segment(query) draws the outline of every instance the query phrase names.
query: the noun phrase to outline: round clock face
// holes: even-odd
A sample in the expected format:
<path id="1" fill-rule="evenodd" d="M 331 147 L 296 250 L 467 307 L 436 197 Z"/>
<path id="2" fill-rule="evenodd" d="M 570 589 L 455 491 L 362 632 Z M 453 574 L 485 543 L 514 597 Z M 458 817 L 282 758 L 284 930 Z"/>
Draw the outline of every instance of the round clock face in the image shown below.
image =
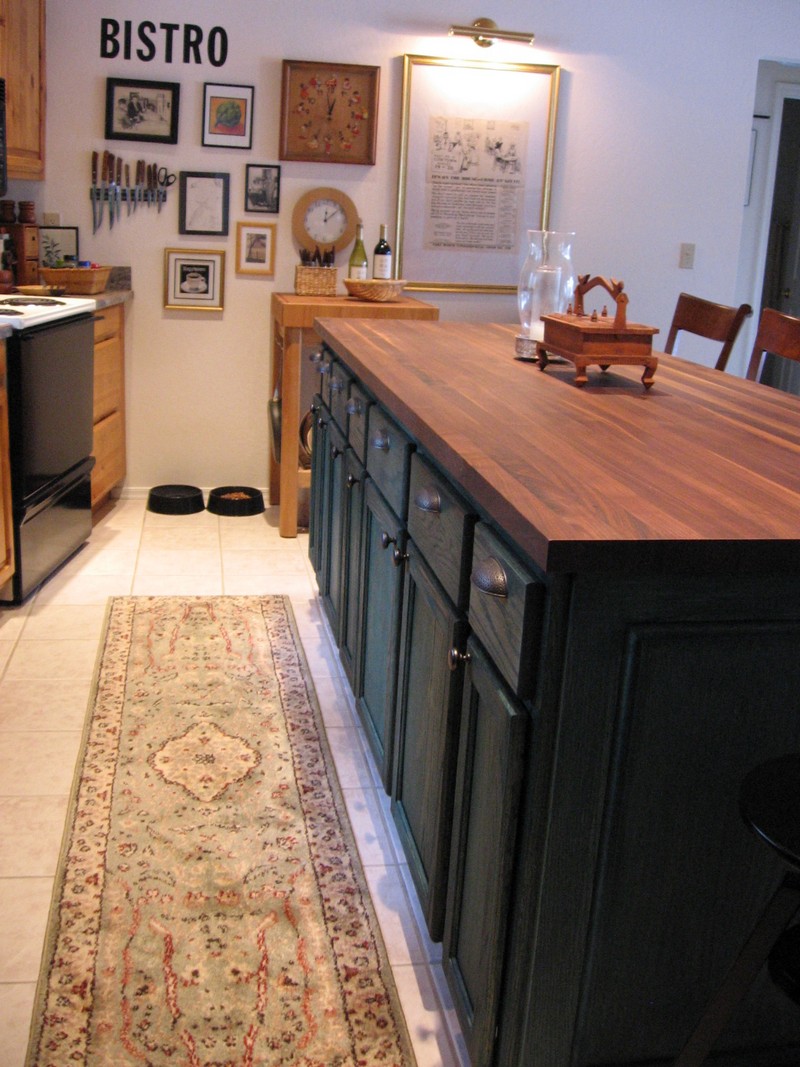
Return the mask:
<path id="1" fill-rule="evenodd" d="M 311 190 L 300 198 L 295 206 L 292 223 L 295 238 L 301 246 L 312 252 L 317 247 L 321 250 L 332 246 L 338 252 L 353 241 L 358 218 L 355 206 L 347 195 L 338 190 L 326 187 Z"/>

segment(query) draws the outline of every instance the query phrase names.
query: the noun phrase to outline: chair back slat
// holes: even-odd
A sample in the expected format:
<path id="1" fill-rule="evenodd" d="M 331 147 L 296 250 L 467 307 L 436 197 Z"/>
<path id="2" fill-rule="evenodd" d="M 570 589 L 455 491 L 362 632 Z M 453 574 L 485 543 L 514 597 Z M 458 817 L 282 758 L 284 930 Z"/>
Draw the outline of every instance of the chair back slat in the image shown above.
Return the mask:
<path id="1" fill-rule="evenodd" d="M 800 362 L 800 319 L 783 313 L 771 308 L 763 308 L 746 376 L 749 380 L 757 380 L 761 369 L 763 357 L 767 353 Z"/>
<path id="2" fill-rule="evenodd" d="M 751 305 L 745 304 L 735 307 L 712 302 L 684 292 L 679 294 L 665 347 L 665 352 L 672 354 L 678 332 L 682 330 L 710 340 L 721 342 L 722 346 L 715 365 L 717 370 L 724 370 L 743 321 L 752 313 Z"/>

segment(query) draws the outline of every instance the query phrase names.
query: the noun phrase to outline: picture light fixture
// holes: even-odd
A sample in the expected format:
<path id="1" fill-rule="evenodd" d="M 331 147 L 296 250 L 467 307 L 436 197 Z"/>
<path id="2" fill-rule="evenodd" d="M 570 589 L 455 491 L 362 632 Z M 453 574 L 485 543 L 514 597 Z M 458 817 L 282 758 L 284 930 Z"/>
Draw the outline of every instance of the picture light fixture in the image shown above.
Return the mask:
<path id="1" fill-rule="evenodd" d="M 449 29 L 449 36 L 464 36 L 472 38 L 477 45 L 484 48 L 491 46 L 494 40 L 499 40 L 515 42 L 533 45 L 535 38 L 533 33 L 505 30 L 499 29 L 493 20 L 486 18 L 478 18 L 470 25 L 452 25 Z"/>

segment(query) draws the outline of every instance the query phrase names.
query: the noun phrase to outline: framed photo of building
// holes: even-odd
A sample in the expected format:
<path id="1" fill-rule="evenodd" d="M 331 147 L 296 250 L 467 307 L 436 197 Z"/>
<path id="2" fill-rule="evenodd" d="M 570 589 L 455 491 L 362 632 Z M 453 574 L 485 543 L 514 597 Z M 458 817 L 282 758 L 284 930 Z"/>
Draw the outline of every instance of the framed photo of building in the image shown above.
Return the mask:
<path id="1" fill-rule="evenodd" d="M 375 164 L 376 155 L 377 123 L 380 67 L 374 66 L 283 60 L 279 159 L 284 160 L 327 163 Z"/>
<path id="2" fill-rule="evenodd" d="M 280 165 L 246 164 L 245 198 L 244 211 L 274 214 L 279 213 L 281 169 Z"/>
<path id="3" fill-rule="evenodd" d="M 166 248 L 164 263 L 164 308 L 170 310 L 189 310 L 222 311 L 224 306 L 225 250 L 199 250 L 184 248 Z"/>
<path id="4" fill-rule="evenodd" d="M 240 149 L 250 149 L 252 145 L 252 132 L 254 88 L 251 86 L 214 83 L 204 83 L 204 99 L 202 145 L 207 146 L 215 146 Z"/>
<path id="5" fill-rule="evenodd" d="M 179 175 L 179 233 L 183 235 L 203 235 L 224 236 L 228 234 L 229 220 L 229 174 L 216 172 L 190 172 L 182 171 Z"/>
<path id="6" fill-rule="evenodd" d="M 178 140 L 180 85 L 176 83 L 115 78 L 106 78 L 106 91 L 105 138 L 134 141 L 159 142 L 165 144 L 176 144 Z"/>
<path id="7" fill-rule="evenodd" d="M 270 277 L 274 276 L 275 267 L 276 223 L 246 222 L 238 222 L 236 234 L 236 273 Z"/>
<path id="8" fill-rule="evenodd" d="M 394 242 L 398 276 L 407 279 L 406 289 L 417 290 L 506 293 L 516 290 L 527 230 L 548 228 L 560 68 L 553 65 L 491 62 L 404 55 L 401 127 L 401 154 L 397 202 L 397 229 Z"/>

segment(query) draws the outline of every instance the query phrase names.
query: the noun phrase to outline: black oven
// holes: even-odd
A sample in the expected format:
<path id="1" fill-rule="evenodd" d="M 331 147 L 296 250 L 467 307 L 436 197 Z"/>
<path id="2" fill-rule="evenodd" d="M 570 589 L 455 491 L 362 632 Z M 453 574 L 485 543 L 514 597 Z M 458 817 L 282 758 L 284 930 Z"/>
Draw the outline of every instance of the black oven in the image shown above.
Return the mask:
<path id="1" fill-rule="evenodd" d="M 83 313 L 14 330 L 7 340 L 9 436 L 13 525 L 16 574 L 0 592 L 0 601 L 21 603 L 87 540 L 91 531 L 91 492 L 93 404 L 93 314 Z"/>

